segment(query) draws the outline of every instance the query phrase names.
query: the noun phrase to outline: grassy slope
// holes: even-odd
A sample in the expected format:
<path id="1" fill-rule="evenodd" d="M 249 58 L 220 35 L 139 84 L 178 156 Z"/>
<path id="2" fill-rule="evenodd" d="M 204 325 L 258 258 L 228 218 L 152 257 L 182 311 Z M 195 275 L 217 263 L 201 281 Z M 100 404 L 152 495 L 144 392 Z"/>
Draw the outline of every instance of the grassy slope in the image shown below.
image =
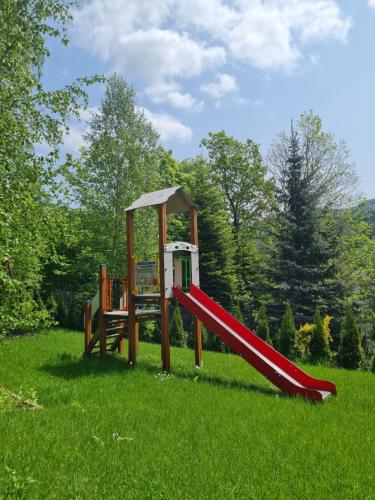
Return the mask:
<path id="1" fill-rule="evenodd" d="M 375 498 L 375 441 L 375 378 L 374 374 L 308 366 L 310 374 L 334 380 L 338 388 L 338 396 L 321 405 L 280 396 L 270 384 L 238 357 L 213 353 L 204 353 L 205 368 L 200 372 L 193 368 L 193 351 L 172 349 L 173 378 L 160 377 L 160 347 L 148 344 L 140 344 L 139 365 L 135 370 L 129 369 L 126 360 L 116 355 L 105 360 L 81 360 L 82 334 L 59 330 L 38 336 L 8 341 L 0 346 L 0 384 L 9 389 L 35 388 L 44 409 L 40 411 L 19 410 L 0 414 L 0 492 L 24 491 L 25 498 L 205 498 L 259 498 L 263 499 L 302 498 Z M 36 483 L 25 484 L 21 477 L 32 477 Z"/>

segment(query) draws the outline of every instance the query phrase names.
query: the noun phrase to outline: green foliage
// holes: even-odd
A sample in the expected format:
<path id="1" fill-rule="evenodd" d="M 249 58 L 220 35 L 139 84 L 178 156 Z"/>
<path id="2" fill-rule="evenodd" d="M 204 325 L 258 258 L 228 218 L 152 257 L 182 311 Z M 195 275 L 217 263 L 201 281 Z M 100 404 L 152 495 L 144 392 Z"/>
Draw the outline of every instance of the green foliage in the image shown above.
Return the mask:
<path id="1" fill-rule="evenodd" d="M 80 204 L 82 215 L 82 225 L 86 232 L 86 245 L 91 253 L 101 254 L 101 261 L 106 262 L 111 272 L 124 273 L 126 262 L 125 254 L 126 244 L 126 234 L 124 209 L 143 193 L 157 188 L 159 181 L 159 163 L 161 152 L 157 142 L 158 136 L 137 105 L 135 90 L 120 76 L 115 74 L 108 79 L 104 97 L 98 111 L 92 114 L 89 131 L 86 136 L 87 147 L 83 148 L 81 162 L 70 172 L 69 179 L 73 187 L 73 192 Z M 136 254 L 144 257 L 157 251 L 157 216 L 150 208 L 138 211 L 135 221 Z"/>
<path id="2" fill-rule="evenodd" d="M 55 38 L 67 43 L 66 33 L 67 25 L 71 19 L 71 9 L 78 4 L 74 1 L 52 0 L 48 2 L 41 0 L 24 0 L 14 1 L 6 0 L 0 3 L 0 70 L 1 80 L 0 103 L 0 269 L 1 293 L 0 329 L 4 332 L 33 329 L 47 322 L 47 313 L 35 301 L 41 289 L 42 266 L 54 256 L 53 239 L 53 221 L 50 210 L 51 201 L 60 187 L 56 182 L 56 177 L 65 167 L 59 160 L 59 149 L 71 115 L 77 116 L 87 102 L 87 95 L 84 86 L 97 80 L 82 78 L 60 90 L 45 90 L 42 78 L 43 66 L 50 53 L 47 40 Z M 10 257 L 13 264 L 13 274 L 4 272 L 3 265 Z M 39 145 L 43 143 L 45 154 Z"/>
<path id="3" fill-rule="evenodd" d="M 258 278 L 262 279 L 261 266 L 254 265 L 254 261 L 264 256 L 252 241 L 260 225 L 264 227 L 267 214 L 269 213 L 273 200 L 274 185 L 273 180 L 266 180 L 267 167 L 263 164 L 258 145 L 250 139 L 242 142 L 220 131 L 221 132 L 209 133 L 207 138 L 203 139 L 201 144 L 206 148 L 212 173 L 211 178 L 224 197 L 226 209 L 231 221 L 234 241 L 235 258 L 234 262 L 237 279 L 237 288 L 242 308 L 248 320 L 249 312 L 249 298 L 252 294 L 254 279 Z"/>
<path id="4" fill-rule="evenodd" d="M 345 316 L 342 322 L 341 333 L 341 340 L 337 359 L 340 366 L 350 369 L 356 369 L 360 367 L 363 356 L 361 345 L 361 340 L 360 333 L 355 316 L 353 308 L 351 304 L 347 304 L 345 312 Z"/>
<path id="5" fill-rule="evenodd" d="M 174 308 L 172 316 L 169 327 L 169 331 L 170 341 L 171 345 L 181 347 L 186 347 L 187 343 L 187 333 L 185 332 L 182 320 L 180 308 L 177 304 Z"/>
<path id="6" fill-rule="evenodd" d="M 204 366 L 201 370 L 194 369 L 194 351 L 172 347 L 171 352 L 173 378 L 160 374 L 160 345 L 140 343 L 137 369 L 129 369 L 127 356 L 109 355 L 104 363 L 99 359 L 82 360 L 82 332 L 53 329 L 38 336 L 8 341 L 0 348 L 0 379 L 5 386 L 16 390 L 19 384 L 28 386 L 32 380 L 44 409 L 36 412 L 22 411 L 0 413 L 0 496 L 6 496 L 11 480 L 5 465 L 16 471 L 19 481 L 32 477 L 35 481 L 24 492 L 24 499 L 103 499 L 103 491 L 108 499 L 129 498 L 258 499 L 358 499 L 371 498 L 373 487 L 375 421 L 372 417 L 375 377 L 373 373 L 330 368 L 320 365 L 302 365 L 303 369 L 315 377 L 334 381 L 340 389 L 338 397 L 325 401 L 323 408 L 298 398 L 282 397 L 277 390 L 238 356 L 207 352 L 203 354 Z M 306 433 L 301 431 L 301 425 L 313 436 L 306 454 Z M 301 473 L 301 456 L 309 478 Z M 88 424 L 88 412 L 96 418 Z M 154 460 L 167 454 L 168 460 Z"/>
<path id="7" fill-rule="evenodd" d="M 308 153 L 306 149 L 310 143 L 315 143 L 320 135 L 320 129 L 313 115 L 301 118 L 296 131 L 292 126 L 290 136 L 282 136 L 278 145 L 274 146 L 272 160 L 277 175 L 279 210 L 274 279 L 277 284 L 275 297 L 281 304 L 289 299 L 295 312 L 297 324 L 301 324 L 310 320 L 312 315 L 311 304 L 318 304 L 324 312 L 332 311 L 339 312 L 344 292 L 338 273 L 337 265 L 339 248 L 337 231 L 334 222 L 323 211 L 323 206 L 327 202 L 329 193 L 325 190 L 317 191 L 315 182 L 319 173 L 324 176 L 324 167 L 315 157 L 311 159 L 312 164 L 307 163 Z M 302 135 L 302 140 L 298 134 L 298 128 L 301 134 L 308 133 L 303 128 L 309 126 L 309 133 L 313 134 L 314 127 L 318 127 L 315 131 L 316 137 Z"/>
<path id="8" fill-rule="evenodd" d="M 272 342 L 270 337 L 270 333 L 267 315 L 267 309 L 265 304 L 262 304 L 261 308 L 259 309 L 257 317 L 256 334 L 263 340 L 272 346 Z"/>
<path id="9" fill-rule="evenodd" d="M 371 370 L 374 374 L 375 372 L 375 352 L 372 358 L 371 366 Z"/>
<path id="10" fill-rule="evenodd" d="M 225 211 L 225 207 L 220 190 L 211 182 L 212 171 L 209 165 L 199 157 L 196 161 L 185 162 L 183 168 L 190 174 L 187 180 L 187 187 L 194 201 L 198 207 L 198 228 L 200 267 L 200 280 L 204 291 L 228 310 L 233 310 L 234 304 L 236 281 L 233 259 L 234 251 L 231 228 L 228 216 Z"/>
<path id="11" fill-rule="evenodd" d="M 364 219 L 364 215 L 360 207 L 352 210 L 344 210 L 337 213 L 336 218 L 340 233 L 340 246 L 339 273 L 340 279 L 344 285 L 347 299 L 351 302 L 356 304 L 357 317 L 364 335 L 371 337 L 375 330 L 375 240 L 371 235 L 371 227 Z"/>
<path id="12" fill-rule="evenodd" d="M 317 307 L 315 311 L 314 318 L 314 326 L 312 330 L 310 339 L 309 344 L 309 350 L 310 358 L 312 362 L 317 362 L 329 359 L 330 356 L 328 340 L 325 334 L 323 321 L 321 317 L 319 308 Z"/>
<path id="13" fill-rule="evenodd" d="M 287 357 L 293 358 L 296 353 L 296 331 L 295 327 L 293 314 L 292 309 L 290 303 L 287 304 L 280 328 L 278 333 L 279 349 L 282 354 Z"/>

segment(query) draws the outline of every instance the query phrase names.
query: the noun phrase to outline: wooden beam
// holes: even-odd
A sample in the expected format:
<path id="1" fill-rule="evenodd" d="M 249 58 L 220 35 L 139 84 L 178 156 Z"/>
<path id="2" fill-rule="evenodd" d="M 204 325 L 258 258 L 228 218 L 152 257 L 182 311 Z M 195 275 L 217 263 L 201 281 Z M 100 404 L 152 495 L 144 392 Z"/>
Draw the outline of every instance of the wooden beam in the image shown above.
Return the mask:
<path id="1" fill-rule="evenodd" d="M 195 359 L 195 365 L 200 368 L 202 367 L 202 325 L 200 321 L 194 316 L 194 321 L 193 325 L 194 329 L 194 337 Z M 196 208 L 190 208 L 190 231 L 191 243 L 198 246 L 198 231 L 197 212 Z"/>
<path id="2" fill-rule="evenodd" d="M 88 301 L 85 302 L 84 307 L 84 317 L 85 335 L 84 339 L 85 347 L 84 352 L 87 357 L 89 354 L 89 346 L 91 341 L 92 335 L 92 302 L 88 300 Z"/>
<path id="3" fill-rule="evenodd" d="M 134 366 L 136 362 L 137 346 L 137 331 L 135 311 L 135 303 L 133 297 L 136 287 L 135 260 L 134 223 L 134 211 L 128 211 L 126 214 L 127 240 L 127 256 L 128 278 L 128 289 L 127 293 L 128 313 L 128 362 Z"/>
<path id="4" fill-rule="evenodd" d="M 122 337 L 118 345 L 117 351 L 121 354 L 124 352 L 124 337 Z M 118 322 L 118 326 L 122 328 L 123 330 L 123 334 L 124 336 L 126 326 L 124 320 L 122 320 Z"/>
<path id="5" fill-rule="evenodd" d="M 99 332 L 100 354 L 101 357 L 106 357 L 106 344 L 105 327 L 105 323 L 104 314 L 106 306 L 107 294 L 106 283 L 107 285 L 106 274 L 106 264 L 101 264 L 99 268 Z"/>
<path id="6" fill-rule="evenodd" d="M 170 372 L 170 353 L 169 330 L 169 301 L 165 296 L 165 277 L 164 246 L 167 242 L 167 218 L 166 203 L 162 203 L 158 207 L 159 237 L 159 257 L 160 289 L 161 328 L 161 346 L 162 366 L 164 371 Z"/>

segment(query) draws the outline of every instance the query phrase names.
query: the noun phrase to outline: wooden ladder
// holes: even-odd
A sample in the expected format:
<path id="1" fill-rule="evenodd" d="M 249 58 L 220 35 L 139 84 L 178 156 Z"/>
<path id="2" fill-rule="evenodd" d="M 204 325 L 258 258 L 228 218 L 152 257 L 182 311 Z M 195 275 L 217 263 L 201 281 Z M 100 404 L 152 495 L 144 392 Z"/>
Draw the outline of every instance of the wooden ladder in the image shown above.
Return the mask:
<path id="1" fill-rule="evenodd" d="M 116 352 L 122 353 L 124 349 L 124 339 L 126 335 L 126 322 L 122 319 L 102 318 L 105 335 L 105 346 L 106 352 Z M 89 357 L 93 355 L 101 353 L 100 344 L 100 324 L 95 333 L 89 338 L 87 334 L 85 336 L 85 347 L 84 356 Z"/>

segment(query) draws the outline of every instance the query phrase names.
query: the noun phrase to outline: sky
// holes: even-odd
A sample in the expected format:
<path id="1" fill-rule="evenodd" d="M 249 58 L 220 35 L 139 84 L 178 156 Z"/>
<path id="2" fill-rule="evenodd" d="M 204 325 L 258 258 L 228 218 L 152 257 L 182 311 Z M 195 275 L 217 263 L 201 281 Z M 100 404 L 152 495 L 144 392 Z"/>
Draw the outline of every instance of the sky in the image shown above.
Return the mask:
<path id="1" fill-rule="evenodd" d="M 160 141 L 179 159 L 196 156 L 200 151 L 200 141 L 211 131 L 222 130 L 240 140 L 250 138 L 259 144 L 264 157 L 278 133 L 289 128 L 291 119 L 296 120 L 302 112 L 312 110 L 321 116 L 324 129 L 347 142 L 357 169 L 362 193 L 369 198 L 375 198 L 375 0 L 86 0 L 80 9 L 74 12 L 74 20 L 69 30 L 70 44 L 65 48 L 55 40 L 50 43 L 52 54 L 46 65 L 44 79 L 48 88 L 58 88 L 81 76 L 97 73 L 108 76 L 114 72 L 121 74 L 135 88 L 139 105 L 160 135 Z M 90 113 L 99 107 L 104 91 L 103 83 L 89 88 L 89 110 L 82 113 L 82 122 L 72 122 L 70 134 L 65 137 L 63 150 L 77 154 L 83 143 L 82 134 L 87 130 Z"/>

